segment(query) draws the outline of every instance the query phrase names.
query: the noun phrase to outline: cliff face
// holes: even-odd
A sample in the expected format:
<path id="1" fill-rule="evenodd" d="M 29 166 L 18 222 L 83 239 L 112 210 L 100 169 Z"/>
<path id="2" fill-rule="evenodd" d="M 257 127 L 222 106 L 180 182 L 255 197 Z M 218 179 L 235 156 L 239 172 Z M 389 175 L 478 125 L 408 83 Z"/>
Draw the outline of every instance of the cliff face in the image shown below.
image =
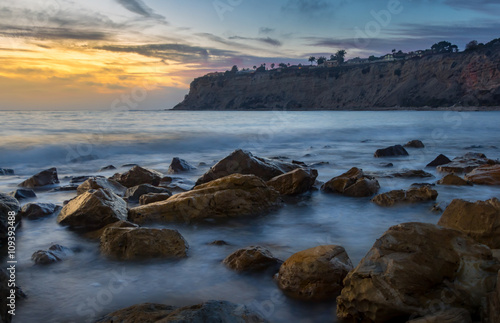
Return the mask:
<path id="1" fill-rule="evenodd" d="M 490 48 L 472 52 L 434 55 L 403 61 L 368 64 L 357 66 L 344 66 L 333 68 L 311 68 L 274 70 L 264 72 L 209 75 L 195 79 L 191 84 L 190 91 L 183 102 L 179 103 L 174 109 L 179 110 L 248 110 L 269 109 L 310 110 L 363 109 L 402 107 L 447 107 L 455 105 L 464 106 L 500 106 L 500 45 Z"/>

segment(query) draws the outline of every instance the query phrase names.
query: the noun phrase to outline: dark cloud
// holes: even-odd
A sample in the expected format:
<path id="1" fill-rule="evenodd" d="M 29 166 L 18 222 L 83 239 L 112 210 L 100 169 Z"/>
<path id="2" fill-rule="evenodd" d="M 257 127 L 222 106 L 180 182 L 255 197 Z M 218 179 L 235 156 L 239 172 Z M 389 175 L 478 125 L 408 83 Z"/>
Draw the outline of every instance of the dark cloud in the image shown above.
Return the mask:
<path id="1" fill-rule="evenodd" d="M 156 18 L 162 19 L 166 18 L 162 16 L 157 14 L 141 0 L 116 0 L 116 1 L 129 11 L 137 14 L 147 18 Z"/>
<path id="2" fill-rule="evenodd" d="M 266 27 L 263 27 L 259 28 L 259 34 L 269 34 L 274 32 L 276 30 L 273 28 Z"/>
<path id="3" fill-rule="evenodd" d="M 80 30 L 68 28 L 44 27 L 22 27 L 7 25 L 0 25 L 0 36 L 15 38 L 28 38 L 43 40 L 62 40 L 66 39 L 73 40 L 107 40 L 111 39 L 111 35 L 102 31 L 98 31 Z"/>
<path id="4" fill-rule="evenodd" d="M 238 36 L 232 36 L 228 38 L 232 40 L 249 40 L 256 41 L 274 46 L 281 46 L 282 44 L 280 40 L 269 38 L 271 37 L 259 38 L 246 37 Z"/>

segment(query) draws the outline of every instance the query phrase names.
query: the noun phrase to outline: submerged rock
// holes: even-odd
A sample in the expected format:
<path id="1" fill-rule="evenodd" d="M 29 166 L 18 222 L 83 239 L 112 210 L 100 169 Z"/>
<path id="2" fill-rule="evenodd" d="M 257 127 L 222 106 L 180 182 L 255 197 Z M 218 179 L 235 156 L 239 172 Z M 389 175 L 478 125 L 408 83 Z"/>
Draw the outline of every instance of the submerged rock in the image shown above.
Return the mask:
<path id="1" fill-rule="evenodd" d="M 471 182 L 468 181 L 452 173 L 447 175 L 443 178 L 438 181 L 437 184 L 442 185 L 464 186 L 468 185 L 472 185 Z"/>
<path id="2" fill-rule="evenodd" d="M 305 300 L 320 300 L 333 299 L 339 295 L 343 287 L 343 281 L 349 271 L 353 269 L 352 263 L 343 247 L 334 245 L 319 246 L 295 253 L 282 264 L 276 277 L 279 287 L 287 294 L 293 297 Z"/>
<path id="3" fill-rule="evenodd" d="M 240 249 L 234 252 L 225 258 L 222 262 L 229 268 L 238 272 L 256 272 L 275 269 L 276 271 L 282 262 L 282 261 L 274 257 L 269 250 L 259 246 L 251 246 L 249 247 Z"/>
<path id="4" fill-rule="evenodd" d="M 456 173 L 466 173 L 470 172 L 476 168 L 486 164 L 494 164 L 495 162 L 487 158 L 484 154 L 480 153 L 468 153 L 463 156 L 454 158 L 451 163 L 441 165 L 437 167 L 437 170 L 441 172 Z"/>
<path id="5" fill-rule="evenodd" d="M 172 193 L 168 192 L 169 193 L 151 193 L 145 194 L 140 196 L 139 200 L 139 204 L 142 205 L 146 205 L 158 202 L 164 201 L 168 199 L 172 196 Z"/>
<path id="6" fill-rule="evenodd" d="M 101 253 L 107 256 L 121 260 L 133 260 L 155 258 L 182 258 L 187 256 L 188 244 L 177 230 L 164 229 L 160 229 L 117 227 L 110 227 L 105 230 L 100 238 L 101 244 Z"/>
<path id="7" fill-rule="evenodd" d="M 422 170 L 410 170 L 404 169 L 404 170 L 396 172 L 391 172 L 383 171 L 367 172 L 367 174 L 377 178 L 430 178 L 434 177 L 433 175 L 429 173 Z"/>
<path id="8" fill-rule="evenodd" d="M 183 159 L 178 158 L 180 157 L 174 157 L 171 163 L 167 172 L 167 174 L 175 174 L 189 171 L 195 169 L 195 167 L 191 165 L 186 161 Z"/>
<path id="9" fill-rule="evenodd" d="M 435 167 L 447 164 L 451 162 L 451 161 L 449 158 L 442 154 L 438 155 L 433 161 L 426 165 L 426 167 Z"/>
<path id="10" fill-rule="evenodd" d="M 20 223 L 21 217 L 17 215 L 20 209 L 20 205 L 18 201 L 12 196 L 6 194 L 0 193 L 0 240 L 4 240 L 8 237 L 9 217 L 9 212 L 15 212 L 16 216 L 14 222 L 16 228 Z"/>
<path id="11" fill-rule="evenodd" d="M 438 193 L 437 191 L 426 185 L 427 186 L 413 187 L 406 191 L 404 190 L 395 190 L 380 194 L 375 197 L 372 201 L 378 205 L 383 207 L 387 207 L 392 206 L 397 204 L 412 203 L 416 203 L 428 201 L 436 200 Z"/>
<path id="12" fill-rule="evenodd" d="M 425 148 L 425 145 L 421 142 L 423 141 L 417 140 L 411 140 L 413 141 L 409 141 L 408 143 L 404 145 L 404 147 L 411 148 Z"/>
<path id="13" fill-rule="evenodd" d="M 34 253 L 31 258 L 36 264 L 45 265 L 61 261 L 67 256 L 72 253 L 70 249 L 60 245 L 56 244 L 51 246 L 48 250 L 39 250 Z"/>
<path id="14" fill-rule="evenodd" d="M 351 322 L 386 322 L 390 321 L 405 322 L 412 316 L 417 315 L 423 317 L 436 311 L 434 304 L 441 304 L 446 294 L 446 308 L 464 308 L 473 315 L 478 314 L 485 296 L 494 290 L 497 273 L 500 268 L 500 263 L 492 257 L 491 250 L 458 231 L 422 223 L 406 223 L 392 227 L 379 238 L 357 267 L 349 273 L 344 281 L 345 286 L 337 300 L 337 315 L 339 319 Z"/>
<path id="15" fill-rule="evenodd" d="M 475 184 L 482 185 L 500 185 L 500 163 L 495 165 L 487 165 L 481 166 L 475 169 L 471 172 L 465 176 L 465 178 Z"/>
<path id="16" fill-rule="evenodd" d="M 59 182 L 59 181 L 56 168 L 52 168 L 43 171 L 35 175 L 21 183 L 17 186 L 29 188 L 33 188 L 56 184 L 60 183 Z"/>
<path id="17" fill-rule="evenodd" d="M 17 199 L 18 200 L 35 198 L 37 197 L 35 192 L 33 190 L 29 189 L 17 189 L 14 191 L 9 193 L 9 195 Z"/>
<path id="18" fill-rule="evenodd" d="M 0 176 L 13 175 L 15 174 L 13 169 L 0 168 Z"/>
<path id="19" fill-rule="evenodd" d="M 123 220 L 127 220 L 127 209 L 125 201 L 115 194 L 104 189 L 90 190 L 78 196 L 67 203 L 58 215 L 57 222 L 62 225 L 66 225 L 75 228 L 80 228 L 94 230 L 101 228 L 111 223 Z"/>
<path id="20" fill-rule="evenodd" d="M 71 177 L 70 182 L 70 184 L 75 184 L 82 183 L 88 180 L 89 179 L 95 177 L 93 176 L 88 175 L 85 175 L 81 176 L 77 176 Z M 98 178 L 102 178 L 102 176 L 95 176 Z"/>
<path id="21" fill-rule="evenodd" d="M 122 174 L 115 174 L 111 179 L 115 180 L 124 186 L 128 188 L 143 184 L 150 184 L 155 186 L 159 185 L 161 179 L 162 179 L 163 175 L 159 172 L 143 168 L 139 166 L 135 166 L 127 172 Z"/>
<path id="22" fill-rule="evenodd" d="M 267 186 L 263 180 L 253 175 L 246 175 L 234 174 L 196 187 L 191 191 L 174 195 L 165 201 L 132 208 L 129 213 L 129 219 L 133 222 L 138 224 L 155 221 L 167 222 L 176 221 L 187 222 L 211 219 L 220 219 L 255 215 L 260 215 L 269 211 L 280 205 L 280 196 L 278 192 Z"/>
<path id="23" fill-rule="evenodd" d="M 399 145 L 394 145 L 396 146 L 391 146 L 387 148 L 383 149 L 379 149 L 375 152 L 374 157 L 378 158 L 385 157 L 402 156 L 406 156 L 410 155 L 408 153 L 403 146 Z"/>
<path id="24" fill-rule="evenodd" d="M 144 195 L 150 193 L 161 193 L 168 194 L 172 195 L 170 191 L 168 189 L 154 186 L 149 184 L 140 184 L 142 185 L 135 186 L 127 189 L 125 196 L 129 201 L 136 202 Z"/>
<path id="25" fill-rule="evenodd" d="M 19 213 L 20 216 L 27 218 L 31 220 L 34 220 L 51 215 L 61 210 L 61 206 L 56 205 L 51 203 L 28 203 L 24 205 Z"/>
<path id="26" fill-rule="evenodd" d="M 315 182 L 318 175 L 317 170 L 313 169 L 304 169 L 300 168 L 287 173 L 273 178 L 267 182 L 267 185 L 275 189 L 283 195 L 295 195 L 307 192 L 312 188 Z"/>
<path id="27" fill-rule="evenodd" d="M 82 194 L 90 190 L 105 189 L 114 193 L 119 196 L 123 196 L 127 188 L 122 185 L 114 180 L 101 177 L 91 177 L 78 186 L 77 191 L 78 195 Z"/>
<path id="28" fill-rule="evenodd" d="M 354 197 L 368 197 L 377 193 L 380 187 L 378 181 L 372 177 L 364 174 L 363 170 L 355 167 L 340 176 L 335 177 L 326 183 L 322 185 L 321 189 L 326 192 L 332 192 Z"/>
<path id="29" fill-rule="evenodd" d="M 461 231 L 479 242 L 487 245 L 493 249 L 500 249 L 500 201 L 496 198 L 485 201 L 469 202 L 464 200 L 458 199 L 453 200 L 443 213 L 438 223 L 441 226 Z"/>
<path id="30" fill-rule="evenodd" d="M 99 169 L 99 172 L 101 172 L 109 170 L 114 170 L 117 168 L 113 165 L 109 165 L 104 167 L 103 167 Z"/>

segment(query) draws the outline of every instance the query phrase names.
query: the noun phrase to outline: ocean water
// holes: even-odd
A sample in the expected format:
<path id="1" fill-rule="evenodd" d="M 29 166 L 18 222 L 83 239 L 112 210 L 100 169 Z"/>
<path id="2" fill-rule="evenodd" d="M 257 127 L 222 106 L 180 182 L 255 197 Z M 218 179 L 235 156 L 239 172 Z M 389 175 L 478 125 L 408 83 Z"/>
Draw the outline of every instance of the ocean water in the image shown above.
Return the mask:
<path id="1" fill-rule="evenodd" d="M 471 151 L 484 153 L 491 159 L 500 159 L 500 112 L 417 112 L 399 111 L 377 112 L 183 112 L 179 111 L 77 112 L 26 112 L 0 111 L 0 168 L 13 168 L 16 176 L 0 176 L 0 192 L 11 192 L 21 181 L 46 168 L 57 167 L 61 185 L 68 185 L 71 176 L 88 175 L 110 175 L 130 169 L 121 165 L 134 163 L 166 173 L 172 157 L 181 157 L 198 169 L 175 177 L 179 187 L 189 188 L 213 164 L 239 147 L 262 157 L 283 157 L 311 164 L 325 162 L 315 167 L 319 170 L 318 180 L 324 182 L 355 166 L 367 171 L 385 172 L 406 169 L 422 169 L 440 153 L 452 158 Z M 374 205 L 369 198 L 352 198 L 313 191 L 290 201 L 277 211 L 256 218 L 232 220 L 221 224 L 162 224 L 155 227 L 176 228 L 190 244 L 189 257 L 178 261 L 148 261 L 127 263 L 108 260 L 100 255 L 98 242 L 87 239 L 57 224 L 55 217 L 23 222 L 17 233 L 18 283 L 29 297 L 19 303 L 14 322 L 90 322 L 111 311 L 138 303 L 151 302 L 182 306 L 213 299 L 245 304 L 272 322 L 335 322 L 335 302 L 310 303 L 297 301 L 283 296 L 270 276 L 237 274 L 225 268 L 220 261 L 239 248 L 254 245 L 266 246 L 276 256 L 284 260 L 295 252 L 320 245 L 335 244 L 344 246 L 355 266 L 360 261 L 378 237 L 392 225 L 412 221 L 437 223 L 441 214 L 431 212 L 432 203 L 384 208 Z M 463 187 L 435 186 L 439 193 L 437 202 L 444 206 L 455 198 L 481 200 L 500 196 L 500 187 L 483 186 Z M 79 250 L 65 261 L 48 266 L 34 266 L 30 258 L 34 251 L 48 248 L 53 242 Z M 407 142 L 419 138 L 426 145 L 425 149 L 408 149 L 411 156 L 376 160 L 373 155 L 376 149 Z M 415 182 L 435 182 L 443 176 L 432 169 L 427 169 L 435 178 L 379 179 L 382 192 L 394 189 L 405 189 Z M 52 192 L 45 190 L 37 192 L 37 202 L 51 202 L 61 204 L 74 196 L 76 192 Z M 111 164 L 119 168 L 114 171 L 97 172 L 100 168 Z M 214 240 L 226 240 L 229 246 L 207 245 Z M 389 162 L 395 165 L 389 169 L 381 166 Z"/>

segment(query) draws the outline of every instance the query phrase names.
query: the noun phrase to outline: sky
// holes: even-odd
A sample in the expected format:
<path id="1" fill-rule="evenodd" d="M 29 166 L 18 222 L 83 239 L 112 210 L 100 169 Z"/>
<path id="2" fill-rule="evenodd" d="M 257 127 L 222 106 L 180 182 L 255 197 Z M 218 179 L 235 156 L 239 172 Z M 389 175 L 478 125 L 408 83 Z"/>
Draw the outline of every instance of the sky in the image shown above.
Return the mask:
<path id="1" fill-rule="evenodd" d="M 276 63 L 308 64 L 308 56 L 329 56 L 342 48 L 347 51 L 347 58 L 387 54 L 393 49 L 408 51 L 430 48 L 434 43 L 444 40 L 454 43 L 462 50 L 469 41 L 487 42 L 500 36 L 500 2 L 495 0 L 272 0 L 53 0 L 0 0 L 0 110 L 68 110 L 101 109 L 169 109 L 182 100 L 189 90 L 189 85 L 193 79 L 211 72 L 229 70 L 234 64 L 241 68 L 251 68 L 255 65 Z"/>

